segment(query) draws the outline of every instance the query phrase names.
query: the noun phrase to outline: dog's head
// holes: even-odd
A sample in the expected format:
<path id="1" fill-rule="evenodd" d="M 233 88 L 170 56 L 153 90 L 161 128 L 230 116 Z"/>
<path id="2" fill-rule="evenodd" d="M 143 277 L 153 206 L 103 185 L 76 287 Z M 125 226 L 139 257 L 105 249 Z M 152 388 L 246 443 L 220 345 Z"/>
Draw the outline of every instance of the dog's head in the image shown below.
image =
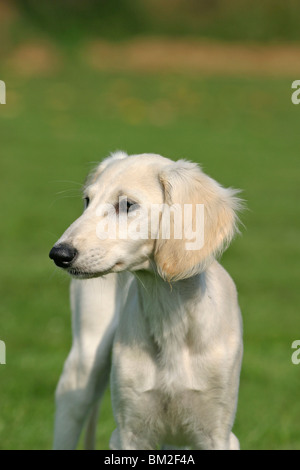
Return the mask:
<path id="1" fill-rule="evenodd" d="M 85 209 L 83 213 L 66 231 L 50 251 L 50 256 L 56 264 L 74 276 L 84 278 L 96 277 L 111 272 L 118 272 L 126 270 L 155 269 L 165 279 L 170 281 L 186 278 L 202 271 L 227 247 L 237 230 L 237 212 L 241 206 L 241 202 L 236 196 L 238 191 L 224 188 L 202 172 L 197 164 L 182 160 L 175 162 L 158 155 L 148 154 L 129 156 L 123 152 L 116 152 L 101 163 L 89 177 L 84 189 Z"/>

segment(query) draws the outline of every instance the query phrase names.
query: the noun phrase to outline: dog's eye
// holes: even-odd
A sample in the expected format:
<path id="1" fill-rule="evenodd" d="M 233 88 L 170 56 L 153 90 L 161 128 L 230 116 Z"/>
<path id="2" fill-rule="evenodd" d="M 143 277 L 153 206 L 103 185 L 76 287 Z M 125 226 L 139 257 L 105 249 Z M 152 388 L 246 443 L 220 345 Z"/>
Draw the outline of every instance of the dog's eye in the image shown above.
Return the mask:
<path id="1" fill-rule="evenodd" d="M 127 201 L 126 209 L 127 213 L 129 212 L 132 207 L 136 205 L 137 204 L 131 201 Z"/>
<path id="2" fill-rule="evenodd" d="M 116 204 L 115 208 L 117 213 L 126 213 L 128 214 L 134 205 L 136 209 L 137 204 L 131 200 L 123 199 Z"/>
<path id="3" fill-rule="evenodd" d="M 88 206 L 90 201 L 89 197 L 85 197 L 84 200 L 84 208 L 85 210 Z"/>

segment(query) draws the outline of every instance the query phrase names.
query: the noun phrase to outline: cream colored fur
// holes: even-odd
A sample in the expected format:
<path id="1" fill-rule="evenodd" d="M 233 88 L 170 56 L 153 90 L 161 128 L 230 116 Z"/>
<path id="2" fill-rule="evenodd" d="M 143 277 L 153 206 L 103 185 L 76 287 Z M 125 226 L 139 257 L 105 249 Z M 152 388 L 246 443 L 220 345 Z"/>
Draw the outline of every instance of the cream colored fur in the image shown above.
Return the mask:
<path id="1" fill-rule="evenodd" d="M 80 218 L 65 232 L 56 245 L 67 244 L 78 249 L 78 255 L 68 270 L 77 279 L 72 281 L 73 345 L 58 386 L 55 440 L 55 448 L 74 448 L 85 420 L 101 396 L 106 386 L 110 368 L 110 351 L 114 341 L 111 375 L 112 404 L 117 427 L 111 439 L 111 449 L 153 449 L 166 442 L 172 446 L 187 445 L 195 449 L 234 449 L 239 447 L 238 441 L 231 431 L 236 411 L 242 351 L 242 324 L 235 286 L 231 278 L 215 259 L 228 245 L 236 232 L 238 219 L 236 213 L 241 206 L 234 190 L 224 188 L 202 172 L 196 164 L 182 160 L 174 162 L 158 155 L 149 154 L 128 156 L 123 152 L 119 152 L 103 162 L 88 179 L 84 195 L 90 199 L 89 205 Z M 120 192 L 144 206 L 155 204 L 204 204 L 204 245 L 199 251 L 186 251 L 186 240 L 138 239 L 100 240 L 96 233 L 97 224 L 102 216 L 96 215 L 98 204 L 115 203 Z M 161 230 L 159 222 L 155 229 L 159 237 Z"/>

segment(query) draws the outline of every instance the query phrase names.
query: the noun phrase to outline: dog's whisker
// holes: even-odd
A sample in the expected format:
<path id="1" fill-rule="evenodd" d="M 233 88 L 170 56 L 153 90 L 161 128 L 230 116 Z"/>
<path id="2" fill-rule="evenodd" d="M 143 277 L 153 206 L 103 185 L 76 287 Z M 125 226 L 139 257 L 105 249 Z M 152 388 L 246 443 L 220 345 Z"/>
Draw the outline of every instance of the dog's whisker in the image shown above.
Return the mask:
<path id="1" fill-rule="evenodd" d="M 82 183 L 76 182 L 77 181 L 67 180 L 55 180 L 51 182 L 56 183 L 68 183 L 75 184 L 81 186 L 82 186 Z"/>
<path id="2" fill-rule="evenodd" d="M 59 191 L 55 193 L 56 195 L 63 194 L 69 192 L 77 192 L 75 193 L 79 194 L 82 192 L 78 189 L 67 189 L 65 190 Z"/>
<path id="3" fill-rule="evenodd" d="M 136 271 L 134 272 L 136 273 L 134 273 L 137 278 L 146 292 L 148 293 L 148 291 L 146 287 L 138 275 Z"/>
<path id="4" fill-rule="evenodd" d="M 73 198 L 77 198 L 78 200 L 78 195 L 65 195 L 67 196 L 63 196 L 58 198 L 53 201 L 52 202 L 49 207 L 53 207 L 53 205 L 59 201 L 63 200 L 61 199 Z"/>
<path id="5" fill-rule="evenodd" d="M 43 232 L 49 234 L 54 237 L 55 237 L 56 240 L 58 237 L 58 235 L 53 233 L 54 232 L 51 232 L 47 230 L 46 230 Z"/>

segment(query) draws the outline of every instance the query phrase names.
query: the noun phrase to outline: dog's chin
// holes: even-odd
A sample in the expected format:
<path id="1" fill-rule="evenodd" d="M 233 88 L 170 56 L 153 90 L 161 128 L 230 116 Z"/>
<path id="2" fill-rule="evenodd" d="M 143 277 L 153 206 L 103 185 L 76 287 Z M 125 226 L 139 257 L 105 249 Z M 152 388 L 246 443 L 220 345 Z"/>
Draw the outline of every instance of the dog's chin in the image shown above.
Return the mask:
<path id="1" fill-rule="evenodd" d="M 118 261 L 108 269 L 102 271 L 90 272 L 92 271 L 87 271 L 78 267 L 72 267 L 66 268 L 66 270 L 71 277 L 78 279 L 90 279 L 100 277 L 106 275 L 110 273 L 119 273 L 131 268 L 134 270 L 133 267 L 128 267 L 127 264 L 122 261 Z M 136 269 L 141 269 L 139 265 Z"/>
<path id="2" fill-rule="evenodd" d="M 71 277 L 78 279 L 90 279 L 100 277 L 108 274 L 113 272 L 115 273 L 120 272 L 126 269 L 126 264 L 121 261 L 119 261 L 114 264 L 108 268 L 104 269 L 105 270 L 90 271 L 85 268 L 81 267 L 71 266 L 65 269 Z"/>
<path id="3" fill-rule="evenodd" d="M 108 270 L 100 272 L 88 272 L 81 270 L 77 268 L 69 268 L 67 269 L 68 275 L 69 273 L 72 278 L 80 279 L 82 280 L 91 279 L 103 276 L 111 272 L 111 270 Z"/>

